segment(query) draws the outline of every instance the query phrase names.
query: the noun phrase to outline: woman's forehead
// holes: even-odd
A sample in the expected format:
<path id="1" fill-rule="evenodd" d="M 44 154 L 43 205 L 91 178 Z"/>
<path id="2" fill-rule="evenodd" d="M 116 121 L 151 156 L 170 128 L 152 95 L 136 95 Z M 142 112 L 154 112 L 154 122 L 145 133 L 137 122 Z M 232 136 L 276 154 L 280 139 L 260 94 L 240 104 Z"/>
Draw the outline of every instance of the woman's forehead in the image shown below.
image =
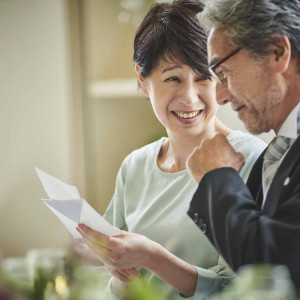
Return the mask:
<path id="1" fill-rule="evenodd" d="M 153 70 L 160 73 L 164 73 L 168 71 L 182 69 L 186 70 L 187 69 L 191 69 L 197 74 L 202 74 L 202 73 L 196 70 L 189 65 L 184 62 L 183 62 L 178 58 L 172 57 L 168 57 L 164 56 L 163 58 L 159 59 L 156 68 Z"/>
<path id="2" fill-rule="evenodd" d="M 186 66 L 190 67 L 180 56 L 172 53 L 166 53 L 160 57 L 157 62 L 157 64 L 155 68 L 156 70 L 161 72 L 166 69 L 171 68 L 175 67 L 173 66 L 181 67 Z"/>
<path id="3" fill-rule="evenodd" d="M 164 72 L 164 71 L 175 67 L 182 68 L 184 64 L 179 60 L 174 60 L 176 59 L 170 60 L 160 59 L 158 62 L 157 67 L 155 68 L 157 71 Z"/>
<path id="4" fill-rule="evenodd" d="M 165 54 L 158 60 L 158 64 L 157 66 L 163 67 L 171 65 L 183 65 L 185 64 L 181 58 L 180 57 L 173 54 Z"/>

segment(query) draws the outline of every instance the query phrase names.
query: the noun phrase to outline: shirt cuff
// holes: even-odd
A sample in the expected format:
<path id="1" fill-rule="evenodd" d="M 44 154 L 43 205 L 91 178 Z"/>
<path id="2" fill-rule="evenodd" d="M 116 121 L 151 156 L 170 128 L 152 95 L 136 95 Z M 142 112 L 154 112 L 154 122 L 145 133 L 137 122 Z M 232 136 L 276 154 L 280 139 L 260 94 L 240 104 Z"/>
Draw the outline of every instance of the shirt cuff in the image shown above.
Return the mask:
<path id="1" fill-rule="evenodd" d="M 219 276 L 214 271 L 194 266 L 196 269 L 198 273 L 198 278 L 196 287 L 194 295 L 191 297 L 186 297 L 183 295 L 179 293 L 179 294 L 182 298 L 191 299 L 195 299 L 199 300 L 206 299 L 210 296 L 218 292 L 219 290 Z"/>

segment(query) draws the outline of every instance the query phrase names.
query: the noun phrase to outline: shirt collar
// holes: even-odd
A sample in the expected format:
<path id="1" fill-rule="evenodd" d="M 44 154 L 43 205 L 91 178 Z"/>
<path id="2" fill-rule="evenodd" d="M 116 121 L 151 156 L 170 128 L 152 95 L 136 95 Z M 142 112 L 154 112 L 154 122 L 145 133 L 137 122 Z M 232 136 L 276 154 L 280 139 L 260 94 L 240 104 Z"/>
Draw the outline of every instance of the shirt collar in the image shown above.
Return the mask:
<path id="1" fill-rule="evenodd" d="M 295 139 L 298 137 L 297 126 L 297 118 L 300 107 L 300 101 L 296 106 L 290 113 L 284 122 L 279 131 L 277 135 L 278 136 L 283 136 L 288 138 Z"/>

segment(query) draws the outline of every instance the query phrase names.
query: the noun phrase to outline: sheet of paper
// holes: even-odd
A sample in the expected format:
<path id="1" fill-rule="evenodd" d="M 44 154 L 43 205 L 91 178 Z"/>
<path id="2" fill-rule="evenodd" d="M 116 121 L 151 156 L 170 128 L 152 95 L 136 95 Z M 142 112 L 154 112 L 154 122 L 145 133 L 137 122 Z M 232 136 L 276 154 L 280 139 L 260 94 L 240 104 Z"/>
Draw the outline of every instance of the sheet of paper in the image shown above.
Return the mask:
<path id="1" fill-rule="evenodd" d="M 84 224 L 89 227 L 104 234 L 111 236 L 119 234 L 119 230 L 106 221 L 98 212 L 91 207 L 85 199 L 81 199 L 78 191 L 76 187 L 66 184 L 60 180 L 44 172 L 37 168 L 35 168 L 44 188 L 50 199 L 41 199 L 51 211 L 57 216 L 70 232 L 74 238 L 81 238 L 81 235 L 76 230 L 77 225 L 80 223 Z"/>
<path id="2" fill-rule="evenodd" d="M 76 228 L 79 222 L 77 222 L 68 217 L 59 211 L 60 207 L 55 203 L 63 201 L 65 200 L 55 200 L 43 199 L 42 200 L 51 211 L 56 215 L 69 231 L 75 239 L 76 238 L 81 238 L 81 235 L 77 232 Z M 65 206 L 68 208 L 69 206 L 70 205 Z M 71 201 L 73 200 L 66 200 L 67 201 Z M 75 200 L 73 201 L 78 201 L 79 200 Z"/>
<path id="3" fill-rule="evenodd" d="M 79 199 L 81 198 L 79 193 L 76 187 L 71 185 L 69 185 L 56 178 L 37 168 L 35 168 L 36 171 L 48 196 L 50 199 L 63 200 L 75 199 Z"/>

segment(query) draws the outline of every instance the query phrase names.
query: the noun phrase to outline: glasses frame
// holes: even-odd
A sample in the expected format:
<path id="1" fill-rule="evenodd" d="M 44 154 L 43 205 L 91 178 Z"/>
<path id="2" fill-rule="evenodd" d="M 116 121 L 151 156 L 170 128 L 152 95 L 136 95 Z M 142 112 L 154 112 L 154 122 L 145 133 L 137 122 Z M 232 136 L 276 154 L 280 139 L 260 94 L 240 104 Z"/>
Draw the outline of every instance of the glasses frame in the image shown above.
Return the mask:
<path id="1" fill-rule="evenodd" d="M 221 80 L 217 74 L 216 75 L 215 69 L 230 58 L 239 52 L 242 48 L 238 48 L 236 49 L 224 58 L 209 67 L 208 69 L 211 75 L 217 82 L 221 84 L 222 82 L 222 78 Z"/>

